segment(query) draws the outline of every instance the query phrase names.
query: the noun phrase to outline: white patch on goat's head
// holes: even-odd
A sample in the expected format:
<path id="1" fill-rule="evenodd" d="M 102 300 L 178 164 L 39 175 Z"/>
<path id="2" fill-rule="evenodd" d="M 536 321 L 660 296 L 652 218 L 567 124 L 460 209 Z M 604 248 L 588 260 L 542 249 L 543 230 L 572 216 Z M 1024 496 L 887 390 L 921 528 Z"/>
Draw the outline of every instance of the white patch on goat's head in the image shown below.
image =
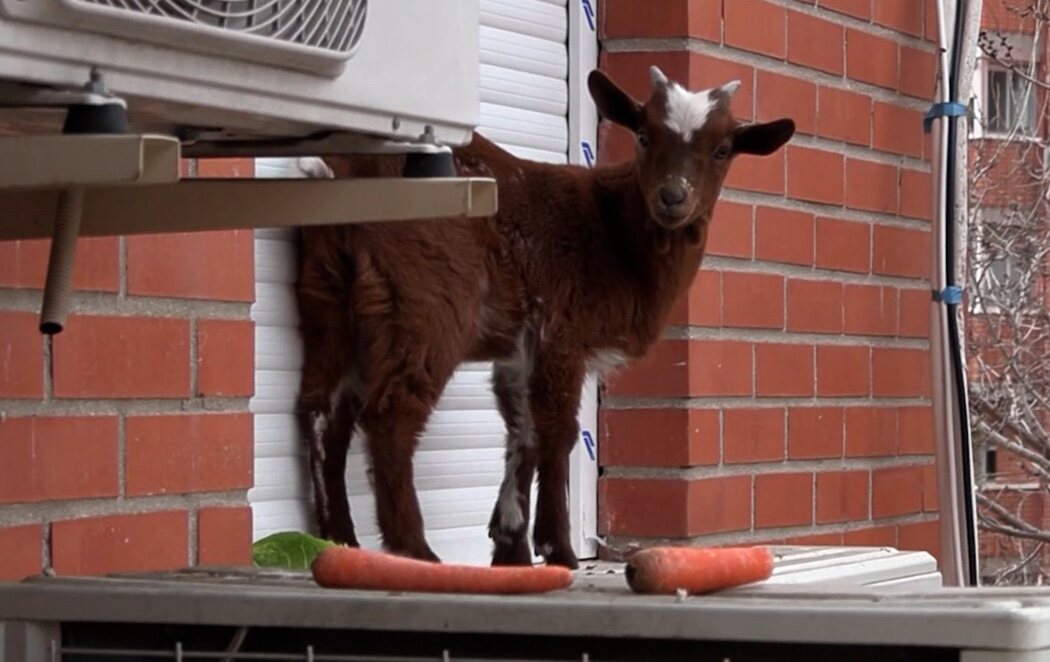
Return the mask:
<path id="1" fill-rule="evenodd" d="M 694 132 L 702 130 L 712 111 L 722 98 L 727 100 L 740 88 L 740 81 L 734 80 L 718 88 L 691 92 L 676 83 L 666 83 L 666 117 L 664 122 L 667 127 L 681 136 L 684 141 L 688 142 L 692 139 Z"/>
<path id="2" fill-rule="evenodd" d="M 684 141 L 689 142 L 692 138 L 694 132 L 702 128 L 716 103 L 715 99 L 708 90 L 696 93 L 691 93 L 675 83 L 667 86 L 666 117 L 664 121 L 667 127 L 678 134 Z"/>

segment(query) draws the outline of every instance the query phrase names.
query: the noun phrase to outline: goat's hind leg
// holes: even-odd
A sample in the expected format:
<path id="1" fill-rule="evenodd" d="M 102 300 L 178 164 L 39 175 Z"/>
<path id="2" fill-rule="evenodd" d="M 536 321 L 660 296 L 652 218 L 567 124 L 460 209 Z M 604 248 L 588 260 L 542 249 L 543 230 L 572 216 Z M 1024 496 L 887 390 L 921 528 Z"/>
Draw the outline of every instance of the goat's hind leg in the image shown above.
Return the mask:
<path id="1" fill-rule="evenodd" d="M 494 542 L 492 565 L 531 565 L 533 558 L 528 540 L 528 527 L 530 512 L 530 495 L 536 460 L 532 434 L 532 425 L 527 396 L 527 367 L 522 360 L 514 363 L 496 363 L 493 370 L 492 385 L 498 408 L 506 428 L 505 472 L 498 498 L 489 525 L 489 536 Z"/>
<path id="2" fill-rule="evenodd" d="M 301 437 L 308 441 L 310 472 L 314 495 L 314 509 L 319 535 L 336 542 L 354 546 L 358 545 L 346 491 L 345 476 L 346 459 L 353 433 L 358 406 L 356 395 L 348 390 L 348 359 L 346 349 L 350 339 L 348 318 L 329 314 L 338 306 L 339 299 L 326 299 L 327 290 L 321 290 L 321 296 L 302 286 L 298 292 L 303 346 L 303 362 L 297 406 L 297 415 Z"/>
<path id="3" fill-rule="evenodd" d="M 418 438 L 424 428 L 433 403 L 419 398 L 408 390 L 397 389 L 397 393 L 387 399 L 387 405 L 378 410 L 367 406 L 361 416 L 362 429 L 366 433 L 374 486 L 377 522 L 382 536 L 384 548 L 389 552 L 428 561 L 440 561 L 425 540 L 423 520 L 414 484 L 413 457 Z"/>
<path id="4" fill-rule="evenodd" d="M 356 421 L 357 405 L 354 396 L 336 391 L 331 395 L 331 407 L 304 407 L 300 413 L 300 424 L 309 440 L 309 458 L 314 495 L 314 505 L 320 537 L 356 547 L 358 542 L 350 510 L 345 479 L 346 461 Z"/>

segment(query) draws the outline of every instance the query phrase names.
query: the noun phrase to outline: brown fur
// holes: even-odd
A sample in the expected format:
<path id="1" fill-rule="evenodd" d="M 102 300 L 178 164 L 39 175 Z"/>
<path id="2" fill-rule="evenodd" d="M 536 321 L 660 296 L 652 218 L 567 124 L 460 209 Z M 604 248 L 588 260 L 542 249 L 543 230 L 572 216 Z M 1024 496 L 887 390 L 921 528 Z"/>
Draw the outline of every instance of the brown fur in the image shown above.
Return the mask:
<path id="1" fill-rule="evenodd" d="M 730 161 L 706 158 L 718 145 L 743 134 L 723 104 L 689 145 L 674 141 L 662 123 L 663 103 L 658 89 L 646 107 L 634 102 L 600 74 L 592 74 L 591 91 L 605 115 L 648 137 L 635 162 L 592 169 L 536 163 L 515 158 L 480 135 L 454 153 L 460 176 L 493 176 L 498 182 L 499 211 L 495 217 L 302 228 L 300 274 L 297 291 L 305 355 L 299 405 L 303 428 L 310 437 L 319 533 L 341 542 L 357 545 L 343 478 L 346 454 L 355 423 L 367 434 L 379 524 L 387 549 L 415 557 L 437 559 L 427 544 L 412 479 L 412 456 L 420 433 L 454 370 L 462 361 L 494 361 L 493 392 L 508 428 L 508 494 L 514 495 L 527 522 L 532 475 L 540 478 L 533 543 L 548 562 L 576 566 L 570 543 L 566 497 L 568 455 L 578 436 L 577 410 L 589 361 L 613 351 L 627 359 L 639 358 L 659 338 L 673 302 L 691 283 L 702 261 L 711 213 Z M 531 563 L 526 527 L 507 504 L 497 504 L 489 531 L 495 543 L 494 563 Z M 336 177 L 399 176 L 404 158 L 364 156 L 328 159 Z M 664 217 L 658 189 L 672 175 L 690 183 L 686 213 Z M 760 146 L 784 144 L 794 127 L 784 125 Z"/>

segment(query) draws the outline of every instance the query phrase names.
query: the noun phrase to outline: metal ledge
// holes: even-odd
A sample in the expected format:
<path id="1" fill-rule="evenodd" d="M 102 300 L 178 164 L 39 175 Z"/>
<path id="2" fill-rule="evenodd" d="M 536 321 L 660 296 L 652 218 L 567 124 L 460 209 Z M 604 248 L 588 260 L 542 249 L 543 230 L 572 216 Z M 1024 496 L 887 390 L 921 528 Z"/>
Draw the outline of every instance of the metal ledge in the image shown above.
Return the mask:
<path id="1" fill-rule="evenodd" d="M 130 134 L 126 135 L 31 135 L 0 138 L 0 191 L 7 189 L 64 188 L 78 186 L 99 186 L 173 183 L 179 180 L 180 143 L 176 138 L 166 136 Z"/>
<path id="2" fill-rule="evenodd" d="M 91 187 L 85 189 L 79 237 L 252 228 L 267 228 L 457 217 L 482 217 L 497 212 L 497 188 L 494 178 L 365 178 L 357 179 L 188 180 L 170 184 Z M 60 191 L 0 189 L 0 241 L 52 237 Z"/>

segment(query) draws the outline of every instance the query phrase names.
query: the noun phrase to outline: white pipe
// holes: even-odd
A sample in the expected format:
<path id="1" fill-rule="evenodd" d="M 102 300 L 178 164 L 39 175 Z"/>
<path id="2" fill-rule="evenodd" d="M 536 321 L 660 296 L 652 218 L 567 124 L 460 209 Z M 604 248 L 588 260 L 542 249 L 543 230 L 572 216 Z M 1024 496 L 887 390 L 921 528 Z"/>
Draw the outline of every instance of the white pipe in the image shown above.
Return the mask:
<path id="1" fill-rule="evenodd" d="M 959 408 L 960 394 L 957 389 L 951 353 L 947 307 L 938 301 L 931 301 L 930 320 L 931 383 L 940 511 L 941 569 L 944 583 L 949 586 L 970 585 L 969 574 L 971 551 L 966 530 L 976 522 L 966 522 L 973 510 L 965 501 L 970 491 L 966 489 L 966 481 L 972 481 L 972 466 L 967 465 L 961 452 L 963 426 L 967 425 Z M 955 223 L 961 211 L 965 220 L 967 174 L 964 159 L 956 170 L 955 195 L 951 202 L 955 213 L 951 219 L 947 214 L 947 163 L 950 158 L 958 162 L 960 142 L 965 150 L 965 124 L 957 130 L 958 144 L 949 145 L 949 122 L 964 122 L 958 118 L 940 117 L 933 120 L 933 207 L 931 288 L 940 293 L 947 286 L 949 273 L 960 274 L 960 265 L 946 263 L 947 222 Z M 957 54 L 950 52 L 952 39 L 947 26 L 954 23 L 954 12 L 950 12 L 952 6 L 959 11 L 957 0 L 937 0 L 939 61 L 941 75 L 937 91 L 937 101 L 944 103 L 963 100 L 950 98 L 948 79 Z M 980 24 L 981 0 L 970 0 L 965 18 L 968 34 Z M 959 92 L 968 91 L 973 59 L 968 54 L 957 76 Z M 952 245 L 952 255 L 958 255 L 958 239 L 964 228 L 956 225 L 956 245 Z M 970 39 L 964 39 L 963 49 L 971 47 Z"/>

